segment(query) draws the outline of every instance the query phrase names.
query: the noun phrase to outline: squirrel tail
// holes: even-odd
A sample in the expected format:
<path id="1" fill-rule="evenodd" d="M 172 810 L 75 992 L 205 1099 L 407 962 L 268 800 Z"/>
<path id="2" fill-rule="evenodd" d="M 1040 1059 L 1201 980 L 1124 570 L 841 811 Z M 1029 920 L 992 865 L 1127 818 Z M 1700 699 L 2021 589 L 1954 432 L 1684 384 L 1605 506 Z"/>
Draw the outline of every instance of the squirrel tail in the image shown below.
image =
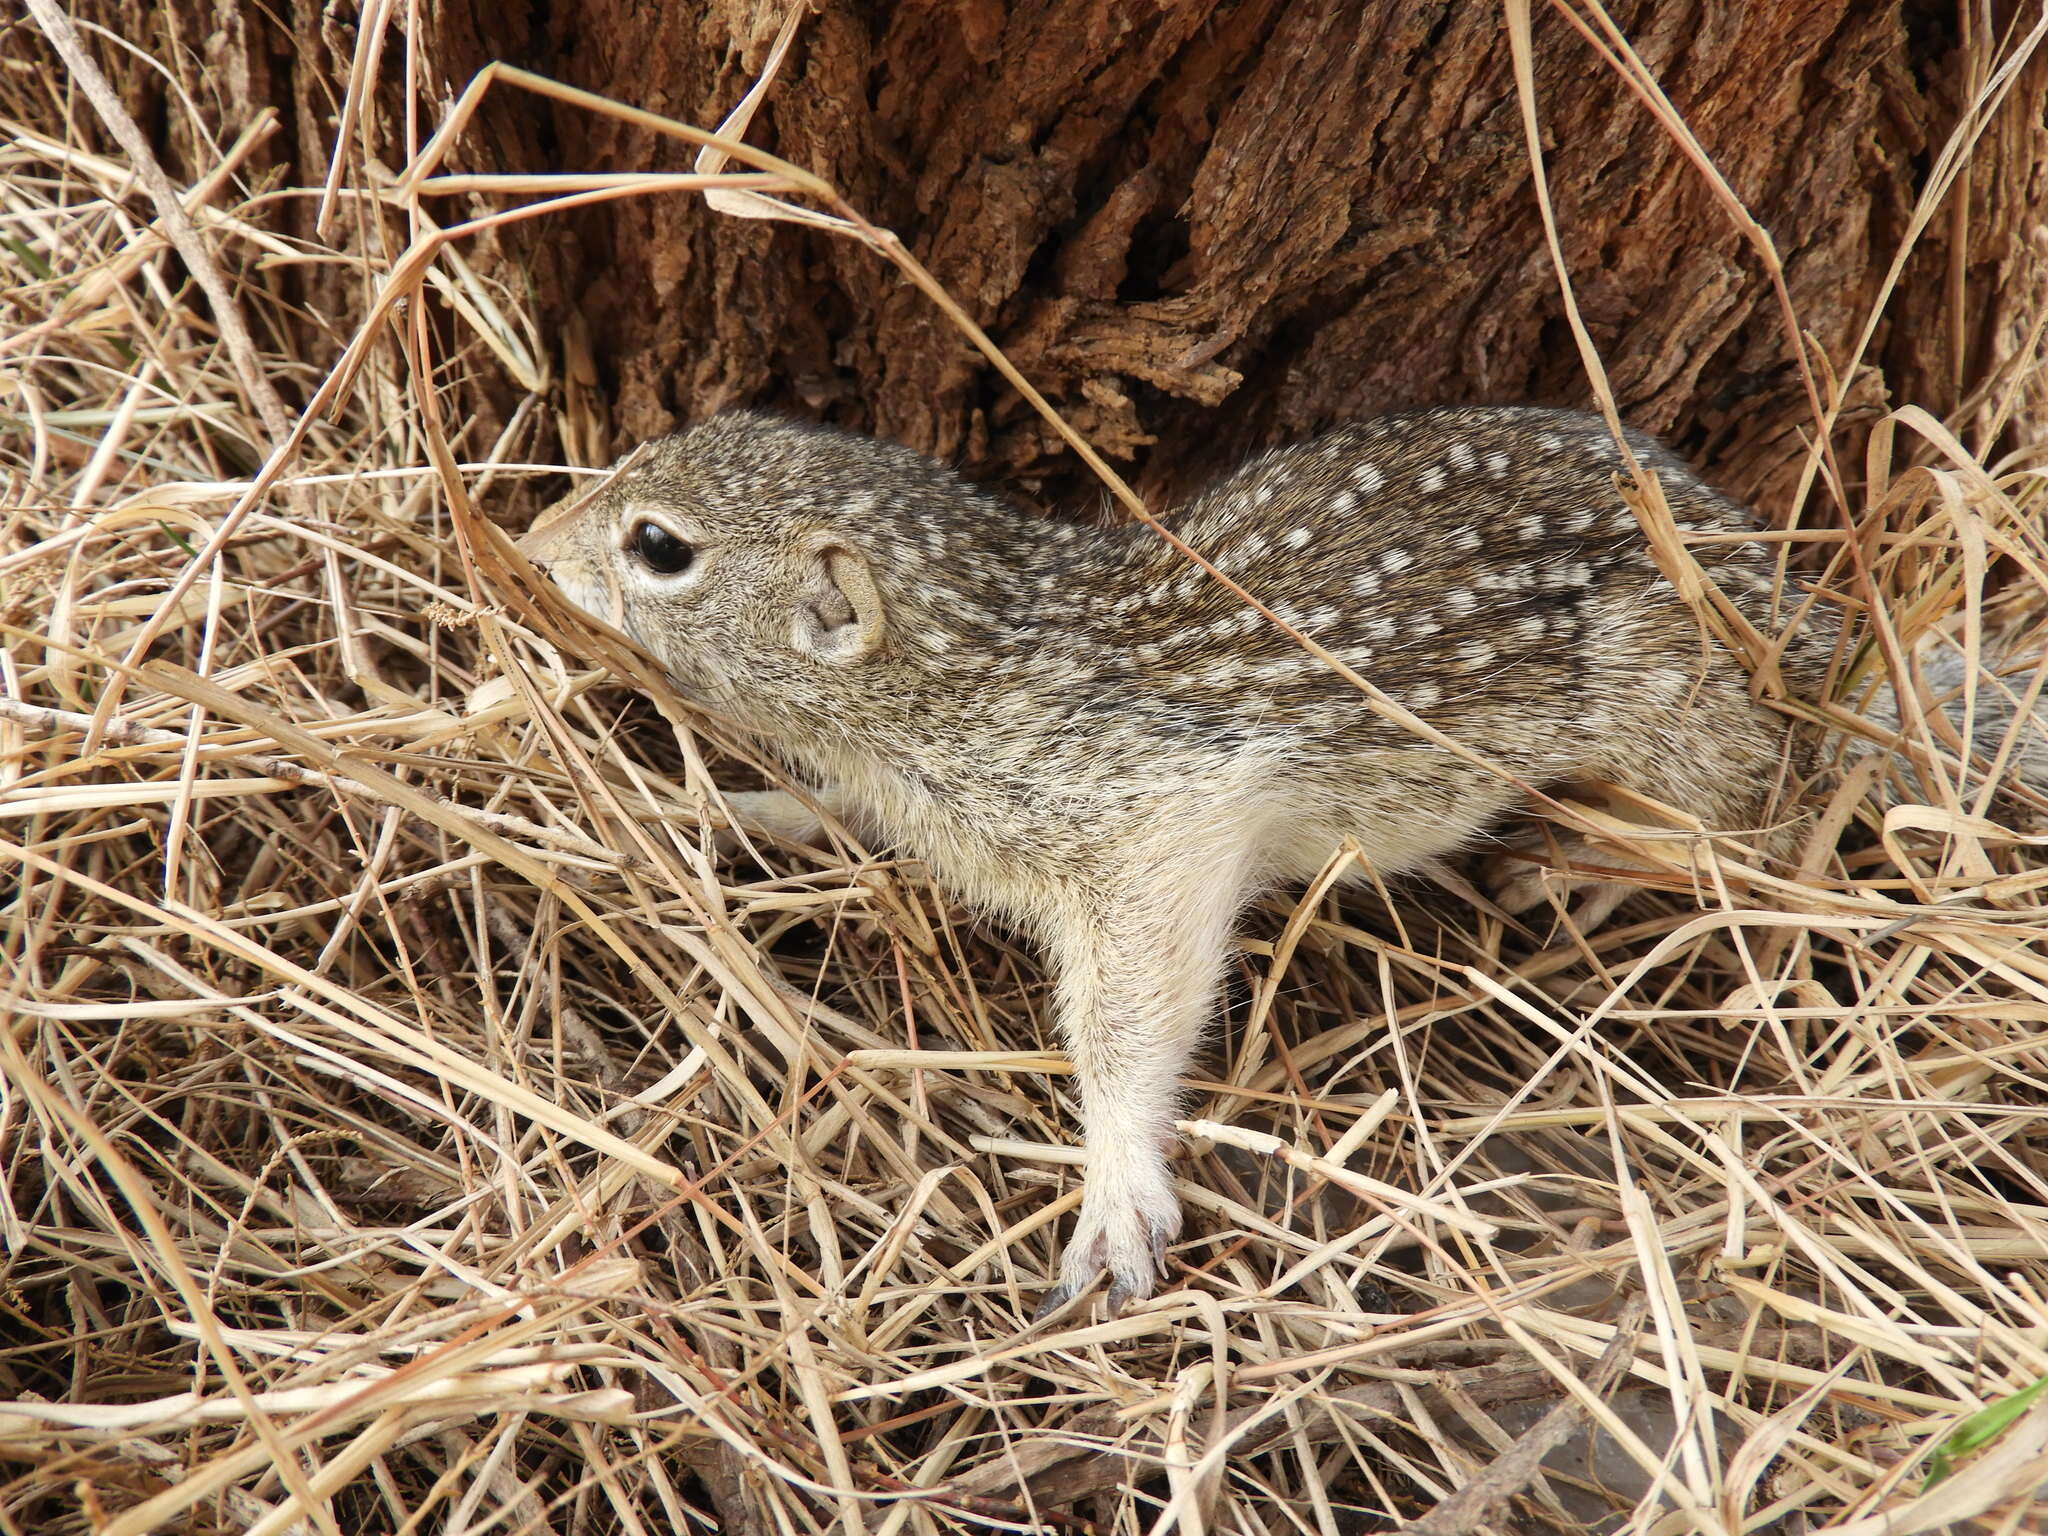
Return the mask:
<path id="1" fill-rule="evenodd" d="M 2048 797 L 2048 648 L 2048 626 L 2021 625 L 1984 637 L 1974 678 L 1966 649 L 1954 638 L 1936 630 L 1923 639 L 1910 663 L 1921 708 L 1910 713 L 1928 716 L 1929 734 L 1952 757 L 1966 741 L 1974 758 L 2000 763 L 2000 782 Z M 1906 774 L 1913 775 L 1911 737 L 1891 679 L 1885 679 L 1859 711 L 1883 734 L 1891 737 Z M 1888 749 L 1880 741 L 1854 737 L 1846 753 L 1850 762 Z"/>

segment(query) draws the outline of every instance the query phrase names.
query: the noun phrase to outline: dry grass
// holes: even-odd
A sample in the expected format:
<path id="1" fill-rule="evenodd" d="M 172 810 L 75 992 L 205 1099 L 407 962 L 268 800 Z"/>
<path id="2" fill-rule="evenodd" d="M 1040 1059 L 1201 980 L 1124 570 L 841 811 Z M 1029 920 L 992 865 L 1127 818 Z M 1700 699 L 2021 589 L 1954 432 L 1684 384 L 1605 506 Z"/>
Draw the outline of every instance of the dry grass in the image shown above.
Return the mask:
<path id="1" fill-rule="evenodd" d="M 1547 948 L 1447 895 L 1276 904 L 1253 921 L 1182 1165 L 1192 1219 L 1164 1295 L 1119 1319 L 1024 1329 L 1078 1190 L 1038 967 L 900 865 L 849 846 L 713 854 L 718 789 L 758 769 L 699 721 L 643 702 L 644 667 L 533 608 L 476 507 L 530 514 L 561 403 L 540 321 L 432 234 L 452 187 L 340 177 L 332 209 L 342 226 L 417 215 L 427 243 L 382 265 L 348 264 L 350 356 L 305 360 L 263 269 L 336 254 L 278 234 L 223 144 L 218 174 L 176 190 L 291 419 L 273 422 L 128 163 L 52 96 L 47 66 L 0 84 L 0 357 L 6 486 L 0 514 L 0 1139 L 0 1529 L 12 1532 L 1357 1532 L 1432 1509 L 1416 1530 L 1628 1529 L 1901 1531 L 2040 1528 L 2024 1497 L 2048 1476 L 2048 1408 L 2016 1396 L 2048 1376 L 2048 962 L 2043 869 L 2002 741 L 1917 717 L 1888 786 L 1871 760 L 1809 790 L 1805 868 L 1748 874 L 1739 848 L 1696 860 L 1601 931 Z M 2048 595 L 2041 470 L 1980 462 L 2036 356 L 1944 427 L 1915 414 L 1790 556 L 1885 616 L 1870 662 L 1894 668 L 1938 624 L 1971 643 Z M 643 191 L 802 192 L 771 166 L 737 181 L 716 162 Z M 520 393 L 502 421 L 468 412 L 485 374 Z"/>

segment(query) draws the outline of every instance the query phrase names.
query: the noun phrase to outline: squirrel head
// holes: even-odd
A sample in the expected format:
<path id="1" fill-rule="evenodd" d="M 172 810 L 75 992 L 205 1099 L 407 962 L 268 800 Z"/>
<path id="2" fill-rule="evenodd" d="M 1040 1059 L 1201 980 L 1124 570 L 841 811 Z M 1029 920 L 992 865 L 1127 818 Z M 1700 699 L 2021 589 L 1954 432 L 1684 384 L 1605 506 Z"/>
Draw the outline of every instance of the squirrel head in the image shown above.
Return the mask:
<path id="1" fill-rule="evenodd" d="M 634 450 L 598 488 L 548 513 L 518 544 L 575 606 L 625 632 L 655 657 L 685 694 L 748 724 L 761 707 L 847 693 L 846 672 L 874 665 L 888 647 L 890 617 L 877 576 L 871 529 L 862 527 L 863 487 L 874 483 L 873 466 L 836 461 L 861 458 L 875 446 L 861 439 L 752 413 L 732 413 Z"/>

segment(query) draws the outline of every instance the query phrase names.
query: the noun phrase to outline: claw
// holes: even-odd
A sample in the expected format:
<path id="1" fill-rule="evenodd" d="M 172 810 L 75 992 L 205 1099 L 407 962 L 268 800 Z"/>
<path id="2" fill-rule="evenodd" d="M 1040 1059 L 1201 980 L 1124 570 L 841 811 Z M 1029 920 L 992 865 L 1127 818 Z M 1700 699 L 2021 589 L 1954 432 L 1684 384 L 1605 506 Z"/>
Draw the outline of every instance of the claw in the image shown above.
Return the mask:
<path id="1" fill-rule="evenodd" d="M 1113 1155 L 1099 1155 L 1100 1167 L 1091 1166 L 1075 1230 L 1060 1256 L 1058 1283 L 1045 1294 L 1034 1315 L 1034 1322 L 1050 1317 L 1093 1287 L 1097 1275 L 1109 1271 L 1108 1313 L 1115 1317 L 1131 1302 L 1151 1297 L 1162 1271 L 1164 1254 L 1181 1229 L 1181 1212 L 1156 1137 L 1119 1143 Z"/>
<path id="2" fill-rule="evenodd" d="M 1077 1294 L 1076 1288 L 1066 1283 L 1059 1283 L 1050 1288 L 1045 1294 L 1031 1316 L 1034 1324 L 1044 1321 L 1063 1309 Z"/>

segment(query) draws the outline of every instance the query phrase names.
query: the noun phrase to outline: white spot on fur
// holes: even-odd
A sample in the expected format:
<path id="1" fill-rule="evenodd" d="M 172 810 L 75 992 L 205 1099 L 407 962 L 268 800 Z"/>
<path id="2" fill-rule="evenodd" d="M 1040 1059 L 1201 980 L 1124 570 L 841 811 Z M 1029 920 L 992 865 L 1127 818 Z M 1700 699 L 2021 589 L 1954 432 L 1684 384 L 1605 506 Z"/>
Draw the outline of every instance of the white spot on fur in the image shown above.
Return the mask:
<path id="1" fill-rule="evenodd" d="M 1427 683 L 1418 683 L 1403 691 L 1401 702 L 1412 711 L 1420 711 L 1435 707 L 1442 702 L 1442 690 L 1435 685 Z"/>
<path id="2" fill-rule="evenodd" d="M 1445 612 L 1453 617 L 1462 617 L 1471 613 L 1477 607 L 1477 597 L 1470 589 L 1456 588 L 1444 593 L 1441 600 Z"/>
<path id="3" fill-rule="evenodd" d="M 1458 647 L 1456 653 L 1462 663 L 1471 668 L 1479 668 L 1492 665 L 1498 657 L 1491 643 L 1481 640 L 1468 640 Z"/>
<path id="4" fill-rule="evenodd" d="M 1369 464 L 1359 466 L 1352 471 L 1352 479 L 1360 494 L 1366 496 L 1372 495 L 1381 489 L 1385 482 L 1383 473 L 1375 466 Z"/>
<path id="5" fill-rule="evenodd" d="M 1466 442 L 1460 441 L 1452 445 L 1446 455 L 1446 461 L 1452 469 L 1464 472 L 1470 472 L 1476 467 L 1477 459 L 1473 450 Z"/>
<path id="6" fill-rule="evenodd" d="M 1291 549 L 1300 550 L 1308 544 L 1313 536 L 1313 530 L 1307 527 L 1298 527 L 1288 532 L 1284 537 L 1284 541 Z"/>
<path id="7" fill-rule="evenodd" d="M 1593 568 L 1585 562 L 1573 562 L 1556 566 L 1550 571 L 1548 584 L 1554 589 L 1584 588 L 1592 584 Z"/>
<path id="8" fill-rule="evenodd" d="M 1432 467 L 1421 476 L 1417 482 L 1419 490 L 1425 494 L 1440 491 L 1446 483 L 1446 475 L 1441 468 Z"/>
<path id="9" fill-rule="evenodd" d="M 1392 575 L 1408 568 L 1414 564 L 1414 556 L 1410 551 L 1395 548 L 1384 553 L 1379 557 L 1378 564 L 1383 574 Z"/>
<path id="10" fill-rule="evenodd" d="M 1511 464 L 1510 456 L 1505 452 L 1496 450 L 1486 456 L 1486 467 L 1491 474 L 1498 477 L 1507 474 Z"/>

